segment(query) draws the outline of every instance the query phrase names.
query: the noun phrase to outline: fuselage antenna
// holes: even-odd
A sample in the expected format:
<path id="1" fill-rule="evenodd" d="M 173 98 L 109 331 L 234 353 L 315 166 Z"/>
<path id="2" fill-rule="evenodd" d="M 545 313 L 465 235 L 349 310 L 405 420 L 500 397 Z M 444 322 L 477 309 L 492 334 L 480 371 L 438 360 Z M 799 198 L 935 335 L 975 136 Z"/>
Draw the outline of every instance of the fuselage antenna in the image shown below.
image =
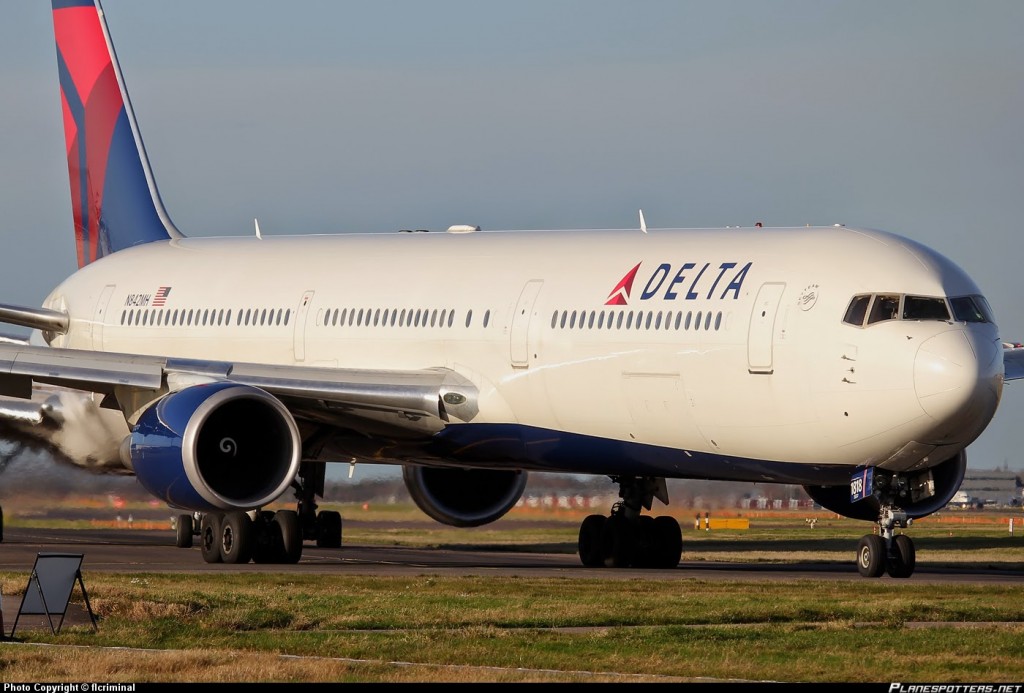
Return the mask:
<path id="1" fill-rule="evenodd" d="M 255 231 L 257 239 L 262 240 L 262 237 L 258 221 L 258 219 L 254 219 L 255 227 Z"/>
<path id="2" fill-rule="evenodd" d="M 640 228 L 643 233 L 647 234 L 647 228 L 644 216 L 642 209 L 640 211 L 639 209 Z"/>

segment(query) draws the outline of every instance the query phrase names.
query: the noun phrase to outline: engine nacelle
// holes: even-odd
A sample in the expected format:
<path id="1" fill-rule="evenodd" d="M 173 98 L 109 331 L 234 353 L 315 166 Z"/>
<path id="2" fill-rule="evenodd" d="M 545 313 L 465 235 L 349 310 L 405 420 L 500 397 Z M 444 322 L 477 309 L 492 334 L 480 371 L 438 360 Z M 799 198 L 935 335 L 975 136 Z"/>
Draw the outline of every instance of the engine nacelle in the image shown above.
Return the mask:
<path id="1" fill-rule="evenodd" d="M 507 513 L 521 497 L 527 481 L 527 472 L 512 470 L 461 469 L 418 466 L 404 466 L 403 479 L 412 499 L 423 512 L 439 522 L 456 527 L 466 527 L 479 526 L 495 521 Z"/>
<path id="2" fill-rule="evenodd" d="M 144 412 L 131 432 L 127 453 L 130 465 L 141 484 L 152 494 L 177 508 L 201 511 L 250 510 L 271 503 L 286 491 L 297 473 L 301 459 L 301 440 L 293 417 L 279 400 L 259 388 L 227 382 L 191 386 L 166 395 Z"/>
<path id="3" fill-rule="evenodd" d="M 957 492 L 965 476 L 967 462 L 966 453 L 962 451 L 953 457 L 929 469 L 905 474 L 907 483 L 902 493 L 895 495 L 892 501 L 911 518 L 915 519 L 929 515 L 943 508 Z M 876 494 L 855 503 L 850 503 L 850 486 L 804 486 L 805 490 L 812 499 L 820 505 L 841 515 L 855 519 L 877 521 L 882 507 Z M 876 468 L 874 472 L 875 478 L 875 489 L 885 490 L 892 487 L 894 474 Z"/>

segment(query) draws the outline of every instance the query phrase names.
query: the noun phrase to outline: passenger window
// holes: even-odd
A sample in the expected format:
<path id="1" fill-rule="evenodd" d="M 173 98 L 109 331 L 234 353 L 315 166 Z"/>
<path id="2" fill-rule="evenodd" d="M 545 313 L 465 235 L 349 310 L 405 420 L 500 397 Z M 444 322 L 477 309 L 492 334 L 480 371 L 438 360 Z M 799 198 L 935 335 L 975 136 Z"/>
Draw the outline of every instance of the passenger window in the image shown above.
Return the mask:
<path id="1" fill-rule="evenodd" d="M 871 305 L 868 321 L 868 325 L 883 321 L 898 319 L 899 315 L 899 311 L 900 297 L 892 295 L 876 295 Z"/>
<path id="2" fill-rule="evenodd" d="M 948 321 L 950 317 L 945 300 L 941 298 L 932 298 L 913 296 L 904 297 L 903 320 L 929 320 Z"/>
<path id="3" fill-rule="evenodd" d="M 863 326 L 868 307 L 870 300 L 870 295 L 864 295 L 862 296 L 855 296 L 852 300 L 848 308 L 845 316 L 843 322 L 857 326 Z"/>

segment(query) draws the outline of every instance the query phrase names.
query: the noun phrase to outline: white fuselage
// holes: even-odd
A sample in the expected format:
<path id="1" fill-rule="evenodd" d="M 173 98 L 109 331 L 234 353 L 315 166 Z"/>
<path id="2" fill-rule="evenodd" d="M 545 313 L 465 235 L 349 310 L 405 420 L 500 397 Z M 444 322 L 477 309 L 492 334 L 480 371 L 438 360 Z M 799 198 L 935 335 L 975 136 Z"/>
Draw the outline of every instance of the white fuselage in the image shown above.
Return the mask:
<path id="1" fill-rule="evenodd" d="M 937 464 L 975 440 L 993 415 L 1002 389 L 1002 358 L 996 325 L 940 320 L 891 320 L 859 327 L 842 321 L 854 295 L 883 293 L 941 298 L 981 294 L 974 282 L 952 262 L 922 246 L 891 234 L 840 227 L 786 229 L 636 230 L 368 234 L 175 240 L 145 244 L 109 255 L 75 273 L 51 294 L 46 307 L 70 312 L 71 328 L 54 346 L 224 361 L 403 371 L 445 366 L 472 380 L 481 391 L 476 419 L 450 426 L 508 424 L 539 432 L 567 433 L 618 445 L 677 450 L 701 460 L 701 474 L 684 464 L 660 463 L 665 476 L 751 477 L 746 462 L 798 464 L 809 470 L 876 465 L 899 471 Z M 524 467 L 580 471 L 587 461 L 569 463 L 550 457 L 524 460 Z M 774 479 L 800 479 L 788 471 Z"/>

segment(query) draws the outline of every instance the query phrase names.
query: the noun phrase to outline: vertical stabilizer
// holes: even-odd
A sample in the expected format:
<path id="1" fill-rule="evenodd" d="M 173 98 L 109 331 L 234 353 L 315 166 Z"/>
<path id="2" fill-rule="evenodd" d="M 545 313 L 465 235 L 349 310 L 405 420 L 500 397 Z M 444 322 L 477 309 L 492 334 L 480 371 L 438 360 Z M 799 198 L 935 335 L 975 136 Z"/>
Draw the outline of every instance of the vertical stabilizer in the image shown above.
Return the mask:
<path id="1" fill-rule="evenodd" d="M 79 268 L 109 253 L 142 243 L 181 237 L 165 211 L 157 190 L 108 31 L 99 0 L 52 0 L 59 78 Z"/>

